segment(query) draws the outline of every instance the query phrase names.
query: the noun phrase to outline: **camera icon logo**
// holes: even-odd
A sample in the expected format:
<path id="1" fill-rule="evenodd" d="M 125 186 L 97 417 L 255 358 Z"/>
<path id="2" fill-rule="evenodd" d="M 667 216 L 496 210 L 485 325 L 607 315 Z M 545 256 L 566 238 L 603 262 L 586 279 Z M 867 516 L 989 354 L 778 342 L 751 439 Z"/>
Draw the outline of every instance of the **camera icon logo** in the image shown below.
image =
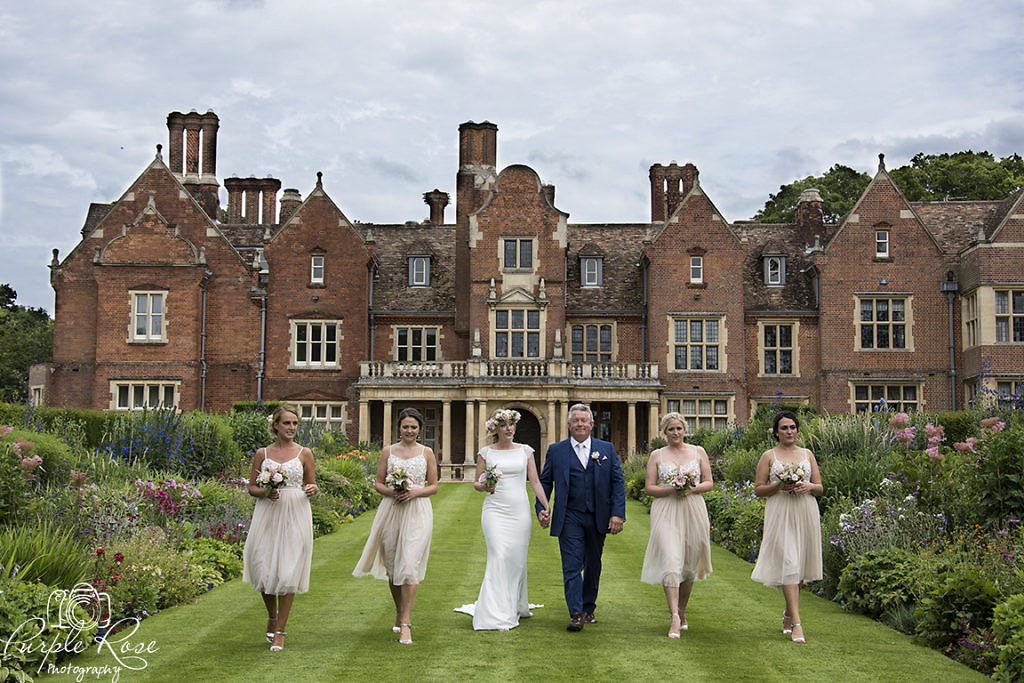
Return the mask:
<path id="1" fill-rule="evenodd" d="M 101 592 L 89 584 L 84 582 L 77 584 L 72 590 L 57 589 L 51 592 L 47 605 L 47 614 L 48 624 L 54 628 L 71 628 L 83 630 L 95 623 L 101 628 L 109 628 L 111 611 L 110 596 L 105 592 Z M 75 608 L 80 608 L 86 613 L 85 617 Z"/>

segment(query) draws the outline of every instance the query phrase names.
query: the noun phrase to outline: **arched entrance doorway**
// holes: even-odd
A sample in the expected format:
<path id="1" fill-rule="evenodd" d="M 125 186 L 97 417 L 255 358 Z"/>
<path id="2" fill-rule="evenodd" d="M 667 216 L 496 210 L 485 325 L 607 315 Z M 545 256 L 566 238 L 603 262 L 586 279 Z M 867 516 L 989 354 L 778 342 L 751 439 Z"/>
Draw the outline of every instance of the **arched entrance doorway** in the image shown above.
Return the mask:
<path id="1" fill-rule="evenodd" d="M 541 450 L 541 431 L 540 424 L 536 416 L 527 410 L 518 407 L 521 416 L 516 431 L 515 442 L 522 443 L 528 445 L 534 449 L 534 457 L 539 473 L 542 453 Z"/>

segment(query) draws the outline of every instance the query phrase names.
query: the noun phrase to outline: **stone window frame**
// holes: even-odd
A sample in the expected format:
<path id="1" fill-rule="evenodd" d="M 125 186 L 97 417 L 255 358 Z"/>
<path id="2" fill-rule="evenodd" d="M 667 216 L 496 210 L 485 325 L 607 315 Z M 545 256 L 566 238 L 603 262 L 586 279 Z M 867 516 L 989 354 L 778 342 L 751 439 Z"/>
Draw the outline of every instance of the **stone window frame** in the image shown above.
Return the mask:
<path id="1" fill-rule="evenodd" d="M 288 402 L 299 411 L 300 420 L 320 425 L 327 429 L 345 430 L 349 425 L 347 402 L 341 401 L 305 400 L 297 400 Z"/>
<path id="2" fill-rule="evenodd" d="M 546 328 L 546 308 L 526 305 L 505 305 L 489 308 L 489 321 L 490 337 L 489 342 L 490 358 L 494 360 L 522 360 L 526 361 L 541 360 L 546 357 L 546 341 L 544 332 Z M 523 356 L 511 356 L 513 334 L 523 334 Z M 530 334 L 536 334 L 538 343 L 538 353 L 534 355 L 528 355 Z M 509 334 L 506 338 L 506 355 L 498 356 L 498 341 L 501 334 Z M 515 312 L 523 312 L 523 327 L 512 327 Z M 500 313 L 507 313 L 507 326 L 500 329 L 497 326 Z M 529 327 L 530 313 L 537 313 L 538 323 L 536 327 Z"/>
<path id="3" fill-rule="evenodd" d="M 1024 288 L 1014 287 L 998 287 L 993 290 L 994 300 L 995 342 L 1005 344 L 1017 344 L 1024 343 Z M 1020 309 L 1016 306 L 1020 301 Z M 1001 303 L 1005 306 L 1001 310 Z"/>
<path id="4" fill-rule="evenodd" d="M 430 268 L 431 256 L 428 254 L 410 254 L 408 257 L 408 287 L 413 288 L 426 288 L 430 287 Z"/>
<path id="5" fill-rule="evenodd" d="M 878 353 L 910 353 L 914 352 L 913 317 L 913 292 L 855 292 L 853 296 L 854 304 L 854 348 L 855 352 Z M 877 347 L 879 326 L 889 327 L 888 334 L 889 346 L 881 348 Z M 893 301 L 903 301 L 903 321 L 892 321 Z M 903 347 L 893 347 L 893 329 L 897 324 L 903 328 Z M 864 326 L 869 326 L 873 329 L 872 340 L 873 346 L 862 346 Z M 878 320 L 878 301 L 887 301 L 887 320 Z M 863 320 L 864 310 L 861 304 L 872 300 L 872 320 Z"/>
<path id="6" fill-rule="evenodd" d="M 704 271 L 703 260 L 703 255 L 690 255 L 689 280 L 689 284 L 704 284 L 703 271 Z"/>
<path id="7" fill-rule="evenodd" d="M 315 285 L 325 285 L 325 273 L 326 259 L 325 255 L 319 254 L 315 254 L 310 256 L 310 284 Z"/>
<path id="8" fill-rule="evenodd" d="M 536 236 L 528 235 L 502 235 L 498 241 L 499 255 L 502 271 L 516 273 L 534 273 L 537 267 L 538 257 L 537 250 L 538 246 Z M 514 251 L 515 263 L 510 265 L 508 257 L 509 253 L 507 244 L 512 242 L 516 244 Z M 530 262 L 527 266 L 522 265 L 524 252 L 523 245 L 527 243 L 529 244 L 529 250 L 525 253 L 529 254 Z"/>
<path id="9" fill-rule="evenodd" d="M 977 291 L 974 291 L 962 298 L 963 340 L 963 345 L 964 349 L 970 348 L 978 345 L 979 341 L 979 296 Z"/>
<path id="10" fill-rule="evenodd" d="M 852 414 L 875 411 L 880 404 L 879 399 L 884 399 L 887 411 L 901 412 L 924 411 L 924 381 L 911 379 L 887 379 L 885 380 L 849 380 L 849 406 Z M 913 389 L 912 396 L 909 395 L 908 389 Z"/>
<path id="11" fill-rule="evenodd" d="M 581 288 L 589 289 L 600 288 L 603 284 L 603 257 L 597 256 L 580 256 L 580 274 Z"/>
<path id="12" fill-rule="evenodd" d="M 727 357 L 725 351 L 728 339 L 727 334 L 726 317 L 724 313 L 705 313 L 669 313 L 667 317 L 668 323 L 666 366 L 669 372 L 695 374 L 705 373 L 722 374 L 727 371 Z M 702 369 L 692 369 L 692 349 L 696 345 L 702 349 L 701 358 Z M 679 368 L 676 363 L 677 347 L 686 347 L 686 368 Z M 716 362 L 718 367 L 714 369 L 707 369 L 708 347 L 716 347 Z M 701 341 L 697 343 L 690 341 L 693 329 L 692 322 L 701 322 Z M 686 341 L 677 341 L 677 323 L 686 322 Z M 713 342 L 706 341 L 709 329 L 716 329 L 717 341 Z M 710 322 L 718 323 L 714 328 L 707 327 Z"/>
<path id="13" fill-rule="evenodd" d="M 180 402 L 180 380 L 153 379 L 114 379 L 109 382 L 110 394 L 111 395 L 109 410 L 125 411 L 148 410 L 171 407 L 177 410 Z M 170 390 L 172 403 L 168 406 L 166 400 L 168 396 Z M 155 403 L 153 399 L 153 390 L 157 391 Z M 141 390 L 141 404 L 136 399 L 139 394 Z"/>
<path id="14" fill-rule="evenodd" d="M 735 394 L 726 394 L 679 393 L 663 395 L 663 414 L 669 412 L 677 412 L 683 415 L 687 433 L 691 434 L 702 427 L 717 430 L 727 429 L 731 423 L 735 423 Z"/>
<path id="15" fill-rule="evenodd" d="M 757 333 L 759 368 L 758 377 L 767 377 L 800 378 L 800 351 L 799 340 L 800 320 L 781 319 L 767 319 L 758 321 Z M 773 350 L 778 353 L 788 349 L 790 353 L 790 362 L 791 372 L 787 373 L 776 372 L 772 373 L 767 372 L 767 354 Z M 791 327 L 791 345 L 787 347 L 778 345 L 781 340 L 778 329 L 776 329 L 776 347 L 767 347 L 765 327 Z M 779 368 L 778 357 L 776 357 L 776 367 Z"/>
<path id="16" fill-rule="evenodd" d="M 145 290 L 129 290 L 130 308 L 130 318 L 127 342 L 131 344 L 166 344 L 168 340 L 167 335 L 168 319 L 167 290 L 147 289 Z M 152 309 L 152 303 L 155 299 L 160 301 L 161 311 L 158 315 L 160 319 L 160 331 L 157 336 L 152 333 L 153 314 Z M 145 333 L 140 335 L 138 331 L 139 316 L 146 316 Z M 144 296 L 147 302 L 147 311 L 139 314 L 139 301 Z"/>
<path id="17" fill-rule="evenodd" d="M 434 325 L 392 325 L 392 358 L 397 362 L 407 362 L 411 363 L 424 362 L 437 362 L 442 360 L 440 343 L 441 337 L 441 327 Z M 420 332 L 420 341 L 417 349 L 413 344 L 412 340 L 416 332 Z M 414 349 L 419 350 L 421 358 L 417 359 L 412 358 Z M 433 337 L 433 344 L 427 344 L 427 338 L 431 333 Z M 406 343 L 402 344 L 402 332 L 405 332 Z M 403 349 L 406 350 L 406 358 L 401 358 Z"/>
<path id="18" fill-rule="evenodd" d="M 617 338 L 617 324 L 614 320 L 602 319 L 588 319 L 586 320 L 575 320 L 567 324 L 566 337 L 569 341 L 568 346 L 568 356 L 571 363 L 604 363 L 616 361 L 618 349 Z M 587 333 L 587 328 L 595 328 L 597 336 L 597 344 L 598 350 L 594 352 L 586 351 Z M 581 349 L 579 353 L 584 357 L 576 360 L 577 353 L 575 349 L 576 339 L 574 335 L 576 328 L 580 328 L 581 336 Z M 609 338 L 608 351 L 602 351 L 601 333 L 604 328 L 608 328 L 610 338 Z M 594 353 L 598 356 L 597 360 L 587 360 L 588 353 Z M 603 360 L 604 355 L 609 357 Z"/>
<path id="19" fill-rule="evenodd" d="M 764 284 L 769 287 L 783 287 L 786 282 L 786 256 L 782 254 L 765 254 L 763 257 L 763 274 Z"/>
<path id="20" fill-rule="evenodd" d="M 289 370 L 334 370 L 340 367 L 340 356 L 342 336 L 342 320 L 308 319 L 294 319 L 289 321 L 290 330 L 289 343 Z M 305 347 L 304 359 L 299 359 L 300 344 Z M 314 331 L 319 328 L 319 340 L 313 341 Z M 299 339 L 299 329 L 305 329 L 303 341 Z M 333 327 L 333 342 L 328 338 Z M 312 355 L 319 355 L 319 360 L 312 360 Z M 333 360 L 327 359 L 333 354 Z M 313 353 L 319 346 L 318 353 Z"/>
<path id="21" fill-rule="evenodd" d="M 875 259 L 891 259 L 891 236 L 889 226 L 882 224 L 875 227 Z"/>

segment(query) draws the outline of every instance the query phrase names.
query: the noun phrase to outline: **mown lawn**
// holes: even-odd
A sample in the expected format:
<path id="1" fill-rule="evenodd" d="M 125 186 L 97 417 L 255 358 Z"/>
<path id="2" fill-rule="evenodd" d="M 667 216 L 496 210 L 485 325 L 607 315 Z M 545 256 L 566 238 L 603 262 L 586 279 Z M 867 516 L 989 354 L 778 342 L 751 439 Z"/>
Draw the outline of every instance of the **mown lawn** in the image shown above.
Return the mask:
<path id="1" fill-rule="evenodd" d="M 563 601 L 557 541 L 535 525 L 530 550 L 530 599 L 546 606 L 512 632 L 473 632 L 470 618 L 451 610 L 476 598 L 486 559 L 479 518 L 482 495 L 466 484 L 443 484 L 434 499 L 435 526 L 430 564 L 413 613 L 413 646 L 400 646 L 391 630 L 394 612 L 385 582 L 350 576 L 372 523 L 371 513 L 316 542 L 310 593 L 296 597 L 284 652 L 269 653 L 263 637 L 265 613 L 259 595 L 238 579 L 207 593 L 197 603 L 169 609 L 143 622 L 131 642 L 154 642 L 159 651 L 145 655 L 145 670 L 121 672 L 122 681 L 385 680 L 574 680 L 811 680 L 858 681 L 985 680 L 981 675 L 869 619 L 844 612 L 840 606 L 804 593 L 801 608 L 808 644 L 796 645 L 780 633 L 781 593 L 750 581 L 751 565 L 718 548 L 713 548 L 714 574 L 696 585 L 687 615 L 690 628 L 679 641 L 666 638 L 669 620 L 662 589 L 638 581 L 648 534 L 648 516 L 643 508 L 630 500 L 626 530 L 607 540 L 597 623 L 578 633 L 565 632 L 567 613 Z M 115 665 L 112 654 L 93 650 L 71 661 L 77 666 Z"/>

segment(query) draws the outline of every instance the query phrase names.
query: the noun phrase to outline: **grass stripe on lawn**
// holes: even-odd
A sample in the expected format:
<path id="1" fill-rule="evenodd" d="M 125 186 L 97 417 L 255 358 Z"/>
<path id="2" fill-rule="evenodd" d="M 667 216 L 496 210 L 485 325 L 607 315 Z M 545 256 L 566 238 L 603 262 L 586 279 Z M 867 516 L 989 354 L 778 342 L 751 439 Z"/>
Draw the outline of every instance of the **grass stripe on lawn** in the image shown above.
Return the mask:
<path id="1" fill-rule="evenodd" d="M 650 520 L 643 507 L 629 500 L 626 531 L 607 539 L 596 624 L 579 633 L 566 632 L 567 613 L 563 599 L 557 540 L 535 525 L 529 555 L 530 602 L 546 605 L 512 632 L 473 632 L 470 617 L 451 610 L 476 598 L 487 558 L 479 518 L 483 496 L 467 484 L 443 484 L 434 499 L 434 535 L 427 577 L 421 585 L 413 615 L 413 646 L 400 646 L 391 630 L 395 611 L 385 582 L 351 576 L 374 517 L 371 513 L 316 541 L 310 592 L 296 597 L 284 651 L 270 654 L 263 637 L 265 614 L 259 595 L 238 579 L 203 595 L 198 602 L 166 610 L 143 622 L 131 642 L 154 641 L 160 651 L 148 655 L 145 671 L 121 673 L 122 680 L 252 681 L 257 680 L 331 680 L 566 679 L 798 680 L 903 681 L 986 678 L 868 618 L 844 612 L 840 606 L 804 593 L 800 604 L 808 644 L 797 645 L 781 634 L 782 593 L 750 581 L 751 564 L 713 546 L 713 575 L 695 586 L 687 614 L 690 629 L 679 641 L 666 638 L 669 618 L 662 588 L 641 583 L 639 579 Z M 109 652 L 95 653 L 95 648 L 71 661 L 78 666 L 116 664 Z"/>

